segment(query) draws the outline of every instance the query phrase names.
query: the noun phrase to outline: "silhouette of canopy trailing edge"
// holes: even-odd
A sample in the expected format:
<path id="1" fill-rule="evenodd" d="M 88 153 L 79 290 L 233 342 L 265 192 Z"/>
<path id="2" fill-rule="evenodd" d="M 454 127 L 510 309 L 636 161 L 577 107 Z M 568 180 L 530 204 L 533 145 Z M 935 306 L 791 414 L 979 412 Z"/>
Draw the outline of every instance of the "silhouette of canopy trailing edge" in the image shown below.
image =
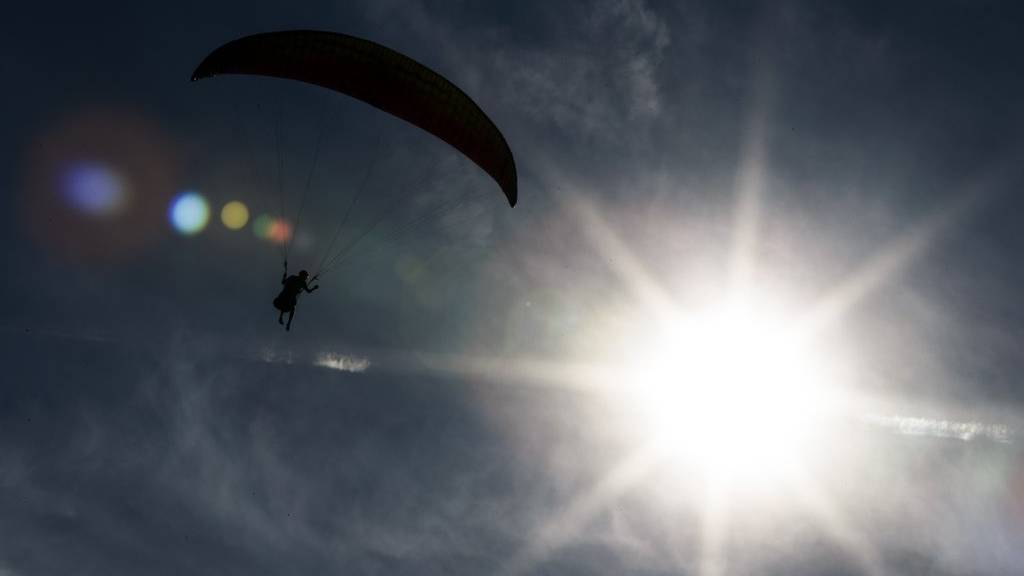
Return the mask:
<path id="1" fill-rule="evenodd" d="M 404 120 L 434 135 L 458 150 L 481 168 L 496 181 L 512 206 L 517 202 L 517 176 L 513 155 L 503 135 L 477 104 L 460 89 L 442 76 L 410 58 L 376 43 L 344 34 L 322 31 L 279 31 L 248 36 L 224 44 L 208 55 L 191 75 L 193 81 L 223 74 L 259 75 L 300 81 L 321 86 L 353 97 Z"/>

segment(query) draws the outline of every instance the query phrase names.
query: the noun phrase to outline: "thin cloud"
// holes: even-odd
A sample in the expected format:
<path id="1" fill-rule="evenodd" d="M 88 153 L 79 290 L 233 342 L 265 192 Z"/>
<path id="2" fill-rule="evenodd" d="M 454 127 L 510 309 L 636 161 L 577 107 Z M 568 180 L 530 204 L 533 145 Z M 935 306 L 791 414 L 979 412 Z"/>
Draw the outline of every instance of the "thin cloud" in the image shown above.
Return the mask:
<path id="1" fill-rule="evenodd" d="M 577 26 L 558 26 L 566 32 L 553 45 L 537 46 L 524 45 L 509 38 L 488 38 L 486 44 L 477 47 L 472 58 L 460 57 L 458 76 L 474 81 L 482 75 L 477 70 L 488 70 L 495 81 L 475 88 L 489 92 L 491 98 L 500 101 L 500 109 L 515 111 L 540 125 L 553 125 L 563 131 L 602 141 L 615 141 L 637 130 L 625 130 L 630 123 L 645 123 L 657 119 L 663 111 L 663 94 L 658 75 L 659 67 L 671 38 L 668 25 L 641 0 L 614 0 L 600 3 L 577 14 Z"/>
<path id="2" fill-rule="evenodd" d="M 902 435 L 915 436 L 922 436 L 970 441 L 978 439 L 986 439 L 1000 443 L 1009 444 L 1013 442 L 1014 434 L 1010 427 L 1003 424 L 996 424 L 973 421 L 940 420 L 904 415 L 890 415 L 868 414 L 862 417 L 864 422 Z"/>
<path id="3" fill-rule="evenodd" d="M 327 352 L 319 354 L 314 363 L 315 366 L 327 368 L 344 372 L 360 373 L 368 370 L 372 363 L 367 358 Z"/>

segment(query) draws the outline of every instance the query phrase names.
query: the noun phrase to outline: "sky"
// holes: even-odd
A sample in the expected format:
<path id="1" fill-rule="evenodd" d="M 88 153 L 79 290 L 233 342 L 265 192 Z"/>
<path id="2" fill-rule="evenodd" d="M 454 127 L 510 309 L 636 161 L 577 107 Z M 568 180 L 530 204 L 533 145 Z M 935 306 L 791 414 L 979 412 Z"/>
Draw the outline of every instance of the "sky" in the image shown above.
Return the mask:
<path id="1" fill-rule="evenodd" d="M 492 2 L 381 0 L 369 2 L 18 3 L 9 7 L 1 35 L 0 248 L 9 279 L 2 286 L 0 409 L 0 576 L 67 574 L 572 574 L 1013 575 L 1024 565 L 1024 353 L 1022 186 L 1024 182 L 1024 54 L 1018 37 L 1024 11 L 1014 2 Z M 191 70 L 215 47 L 246 34 L 287 29 L 334 30 L 384 44 L 443 74 L 473 98 L 502 131 L 517 161 L 520 201 L 511 209 L 487 174 L 442 142 L 369 106 L 324 89 L 267 78 L 219 77 L 190 83 Z M 271 303 L 279 288 L 285 249 L 291 272 L 333 261 L 284 332 Z M 232 230 L 220 217 L 230 200 L 248 208 Z"/>

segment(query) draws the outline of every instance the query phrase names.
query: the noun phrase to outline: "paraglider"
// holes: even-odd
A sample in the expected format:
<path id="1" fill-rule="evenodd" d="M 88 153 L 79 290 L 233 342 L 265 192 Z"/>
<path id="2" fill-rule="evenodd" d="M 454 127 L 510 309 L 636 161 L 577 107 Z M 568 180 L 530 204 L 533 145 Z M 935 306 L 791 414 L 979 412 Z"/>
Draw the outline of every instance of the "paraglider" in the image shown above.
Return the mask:
<path id="1" fill-rule="evenodd" d="M 281 291 L 273 301 L 274 307 L 280 311 L 278 320 L 279 324 L 284 324 L 283 316 L 286 312 L 289 314 L 287 323 L 285 327 L 286 331 L 290 331 L 290 327 L 294 316 L 299 295 L 303 292 L 307 293 L 311 293 L 319 289 L 319 284 L 309 287 L 308 282 L 316 279 L 309 280 L 309 273 L 305 270 L 301 270 L 298 275 L 288 276 L 287 263 L 285 261 L 281 283 L 283 287 Z"/>
<path id="2" fill-rule="evenodd" d="M 191 76 L 193 81 L 225 74 L 259 75 L 294 80 L 321 86 L 350 96 L 404 120 L 453 146 L 491 176 L 498 184 L 511 206 L 517 203 L 517 175 L 513 155 L 503 135 L 476 103 L 459 88 L 436 72 L 408 57 L 371 41 L 335 32 L 301 30 L 264 33 L 243 37 L 217 48 L 202 61 Z"/>
<path id="3" fill-rule="evenodd" d="M 489 175 L 498 185 L 511 207 L 517 203 L 517 174 L 514 158 L 504 136 L 476 103 L 464 92 L 444 77 L 409 57 L 374 42 L 344 34 L 324 31 L 297 30 L 263 33 L 243 37 L 224 44 L 209 54 L 192 73 L 192 81 L 228 74 L 263 76 L 298 81 L 323 87 L 359 100 L 401 119 L 449 144 Z M 297 276 L 287 276 L 287 247 L 283 254 L 286 270 L 281 282 L 285 287 L 274 301 L 282 324 L 285 311 L 290 315 L 285 329 L 289 329 L 299 293 L 315 291 L 319 286 L 308 287 L 309 272 L 303 271 Z M 313 275 L 314 280 L 327 269 L 320 268 Z"/>

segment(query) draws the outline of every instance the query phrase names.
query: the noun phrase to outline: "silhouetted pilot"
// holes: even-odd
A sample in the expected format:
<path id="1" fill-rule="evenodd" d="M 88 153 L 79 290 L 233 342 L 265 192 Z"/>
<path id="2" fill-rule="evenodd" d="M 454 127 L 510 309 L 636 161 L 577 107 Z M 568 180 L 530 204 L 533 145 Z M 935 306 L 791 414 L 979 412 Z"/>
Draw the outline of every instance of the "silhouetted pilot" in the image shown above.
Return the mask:
<path id="1" fill-rule="evenodd" d="M 318 285 L 311 288 L 306 284 L 310 274 L 306 270 L 301 270 L 298 275 L 288 276 L 287 271 L 287 263 L 285 263 L 285 270 L 281 282 L 284 287 L 273 302 L 274 307 L 280 311 L 279 319 L 279 323 L 284 324 L 284 313 L 289 313 L 286 329 L 290 331 L 290 327 L 294 314 L 299 294 L 304 291 L 310 293 L 318 289 Z"/>

